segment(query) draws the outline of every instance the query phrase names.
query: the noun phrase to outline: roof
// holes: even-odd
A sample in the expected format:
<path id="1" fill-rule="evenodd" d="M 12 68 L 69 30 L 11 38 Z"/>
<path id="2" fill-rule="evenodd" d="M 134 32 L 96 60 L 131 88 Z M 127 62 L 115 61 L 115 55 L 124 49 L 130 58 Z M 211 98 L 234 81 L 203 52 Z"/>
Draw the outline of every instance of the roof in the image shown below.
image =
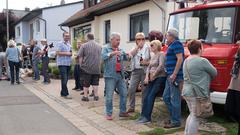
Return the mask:
<path id="1" fill-rule="evenodd" d="M 188 8 L 180 9 L 170 14 L 170 15 L 179 13 L 191 11 L 203 9 L 216 8 L 220 8 L 233 7 L 238 6 L 238 7 L 240 6 L 240 2 L 211 2 L 213 3 L 204 4 L 200 4 L 193 7 Z"/>
<path id="2" fill-rule="evenodd" d="M 66 6 L 73 5 L 74 4 L 83 3 L 83 1 L 77 1 L 79 2 L 68 3 L 66 4 L 53 6 L 41 8 L 35 9 L 31 11 L 16 22 L 15 25 L 21 22 L 22 21 L 28 21 L 36 17 L 41 14 L 42 14 L 42 10 L 48 9 L 61 7 Z"/>
<path id="3" fill-rule="evenodd" d="M 69 18 L 64 22 L 61 24 L 59 25 L 64 26 L 73 26 L 79 24 L 80 24 L 94 20 L 94 16 L 99 16 L 103 14 L 104 14 L 125 8 L 130 6 L 136 4 L 147 1 L 148 0 L 104 0 L 99 3 L 91 7 L 84 9 L 83 9 L 79 11 Z"/>

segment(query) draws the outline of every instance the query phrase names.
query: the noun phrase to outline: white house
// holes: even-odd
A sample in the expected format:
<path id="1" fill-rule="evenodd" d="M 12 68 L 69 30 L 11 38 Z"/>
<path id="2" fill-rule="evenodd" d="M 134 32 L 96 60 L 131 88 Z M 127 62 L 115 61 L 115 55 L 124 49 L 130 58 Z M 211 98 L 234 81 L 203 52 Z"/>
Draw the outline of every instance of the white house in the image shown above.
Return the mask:
<path id="1" fill-rule="evenodd" d="M 78 2 L 70 3 L 66 4 L 48 7 L 37 9 L 31 11 L 20 19 L 16 24 L 15 27 L 15 39 L 17 43 L 23 43 L 27 44 L 28 43 L 30 39 L 41 40 L 39 39 L 46 38 L 50 44 L 52 41 L 54 44 L 59 41 L 62 40 L 62 35 L 63 31 L 59 25 L 61 23 L 72 15 L 83 8 L 83 3 L 84 2 L 80 1 Z M 66 28 L 65 29 L 66 31 L 70 31 Z"/>
<path id="2" fill-rule="evenodd" d="M 169 13 L 173 12 L 174 10 L 178 8 L 178 4 L 174 2 L 167 2 L 164 0 L 84 0 L 84 9 L 79 11 L 64 22 L 60 25 L 69 27 L 72 35 L 71 38 L 76 38 L 80 35 L 84 35 L 89 32 L 93 33 L 95 36 L 97 41 L 101 44 L 105 44 L 109 42 L 109 36 L 111 32 L 118 32 L 122 34 L 121 41 L 121 45 L 126 51 L 134 46 L 134 39 L 136 32 L 144 32 L 147 37 L 150 30 L 158 30 L 164 33 L 166 29 L 168 18 Z"/>

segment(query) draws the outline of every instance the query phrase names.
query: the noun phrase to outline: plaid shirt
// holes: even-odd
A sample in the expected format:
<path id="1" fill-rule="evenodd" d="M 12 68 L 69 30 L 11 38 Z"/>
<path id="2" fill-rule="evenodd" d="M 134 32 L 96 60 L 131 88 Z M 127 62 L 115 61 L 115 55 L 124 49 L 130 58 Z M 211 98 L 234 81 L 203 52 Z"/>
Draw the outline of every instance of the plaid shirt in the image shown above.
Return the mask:
<path id="1" fill-rule="evenodd" d="M 71 64 L 71 56 L 59 56 L 58 54 L 57 59 L 57 65 L 60 66 L 70 66 Z M 70 43 L 66 43 L 63 41 L 62 41 L 58 43 L 57 46 L 57 51 L 62 52 L 68 52 L 72 51 L 72 49 Z"/>

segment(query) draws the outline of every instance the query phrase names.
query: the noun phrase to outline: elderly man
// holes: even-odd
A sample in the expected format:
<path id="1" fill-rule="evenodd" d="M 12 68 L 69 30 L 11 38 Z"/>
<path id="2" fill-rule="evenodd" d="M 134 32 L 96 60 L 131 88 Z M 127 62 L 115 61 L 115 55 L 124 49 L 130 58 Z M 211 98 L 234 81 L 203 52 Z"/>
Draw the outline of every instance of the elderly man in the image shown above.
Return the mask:
<path id="1" fill-rule="evenodd" d="M 82 97 L 82 101 L 89 101 L 88 97 L 88 93 L 90 85 L 92 85 L 94 92 L 94 101 L 98 101 L 99 100 L 98 93 L 98 89 L 100 73 L 100 69 L 101 53 L 101 48 L 94 40 L 94 35 L 92 34 L 87 34 L 87 42 L 80 48 L 79 55 L 79 60 L 80 68 L 82 69 L 81 78 L 83 79 L 81 79 L 83 86 L 84 92 L 84 96 Z"/>
<path id="2" fill-rule="evenodd" d="M 120 34 L 118 33 L 112 33 L 110 37 L 111 43 L 103 47 L 102 54 L 102 58 L 104 62 L 104 71 L 105 87 L 106 97 L 105 95 L 106 115 L 106 119 L 109 120 L 113 120 L 112 115 L 113 107 L 112 102 L 114 90 L 116 87 L 119 91 L 120 97 L 120 106 L 119 104 L 120 110 L 119 117 L 128 117 L 129 115 L 126 111 L 126 110 L 127 90 L 126 85 L 124 78 L 123 64 L 123 60 L 127 60 L 127 56 L 125 52 L 121 49 L 119 48 L 120 40 Z"/>
<path id="3" fill-rule="evenodd" d="M 166 61 L 165 65 L 167 72 L 167 79 L 164 92 L 163 95 L 163 99 L 167 107 L 170 114 L 170 121 L 163 127 L 167 128 L 171 128 L 178 127 L 181 125 L 181 88 L 183 80 L 183 73 L 182 69 L 184 58 L 184 49 L 182 44 L 178 39 L 178 31 L 175 29 L 169 29 L 167 33 L 166 37 L 168 48 L 166 54 Z"/>
<path id="4" fill-rule="evenodd" d="M 69 42 L 70 38 L 70 36 L 68 32 L 64 32 L 63 35 L 63 41 L 59 42 L 57 45 L 57 49 L 56 53 L 57 57 L 57 64 L 60 72 L 61 78 L 61 92 L 60 94 L 63 98 L 68 99 L 72 99 L 72 98 L 69 94 L 67 86 L 68 78 L 69 80 L 70 68 L 71 62 L 72 50 L 71 46 Z"/>
<path id="5" fill-rule="evenodd" d="M 50 83 L 50 78 L 48 73 L 48 69 L 49 61 L 48 51 L 50 47 L 48 46 L 47 41 L 46 39 L 41 39 L 41 41 L 40 41 L 42 46 L 41 49 L 41 53 L 40 53 L 42 57 L 42 72 L 44 79 L 42 83 L 45 84 L 45 85 Z"/>

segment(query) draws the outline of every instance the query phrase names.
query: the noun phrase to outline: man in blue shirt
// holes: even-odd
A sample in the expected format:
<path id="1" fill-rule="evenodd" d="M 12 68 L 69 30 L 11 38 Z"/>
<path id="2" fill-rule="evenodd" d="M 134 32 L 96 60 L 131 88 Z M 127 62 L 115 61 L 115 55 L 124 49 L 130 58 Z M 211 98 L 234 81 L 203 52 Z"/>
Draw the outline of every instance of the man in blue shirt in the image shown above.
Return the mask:
<path id="1" fill-rule="evenodd" d="M 180 88 L 183 81 L 183 74 L 182 67 L 184 59 L 184 48 L 182 44 L 178 39 L 178 31 L 175 29 L 169 29 L 167 33 L 166 37 L 168 48 L 166 54 L 166 61 L 165 65 L 167 72 L 167 79 L 164 92 L 163 95 L 163 99 L 167 107 L 170 114 L 170 122 L 166 123 L 165 128 L 170 128 L 179 127 L 181 124 L 181 92 Z"/>
<path id="2" fill-rule="evenodd" d="M 62 41 L 57 44 L 57 49 L 56 53 L 57 57 L 57 64 L 60 72 L 61 78 L 61 96 L 65 98 L 66 99 L 72 99 L 71 95 L 70 97 L 69 95 L 67 86 L 68 78 L 69 80 L 70 68 L 71 62 L 72 50 L 71 46 L 69 42 L 70 36 L 68 32 L 64 32 L 63 35 L 63 41 Z"/>

